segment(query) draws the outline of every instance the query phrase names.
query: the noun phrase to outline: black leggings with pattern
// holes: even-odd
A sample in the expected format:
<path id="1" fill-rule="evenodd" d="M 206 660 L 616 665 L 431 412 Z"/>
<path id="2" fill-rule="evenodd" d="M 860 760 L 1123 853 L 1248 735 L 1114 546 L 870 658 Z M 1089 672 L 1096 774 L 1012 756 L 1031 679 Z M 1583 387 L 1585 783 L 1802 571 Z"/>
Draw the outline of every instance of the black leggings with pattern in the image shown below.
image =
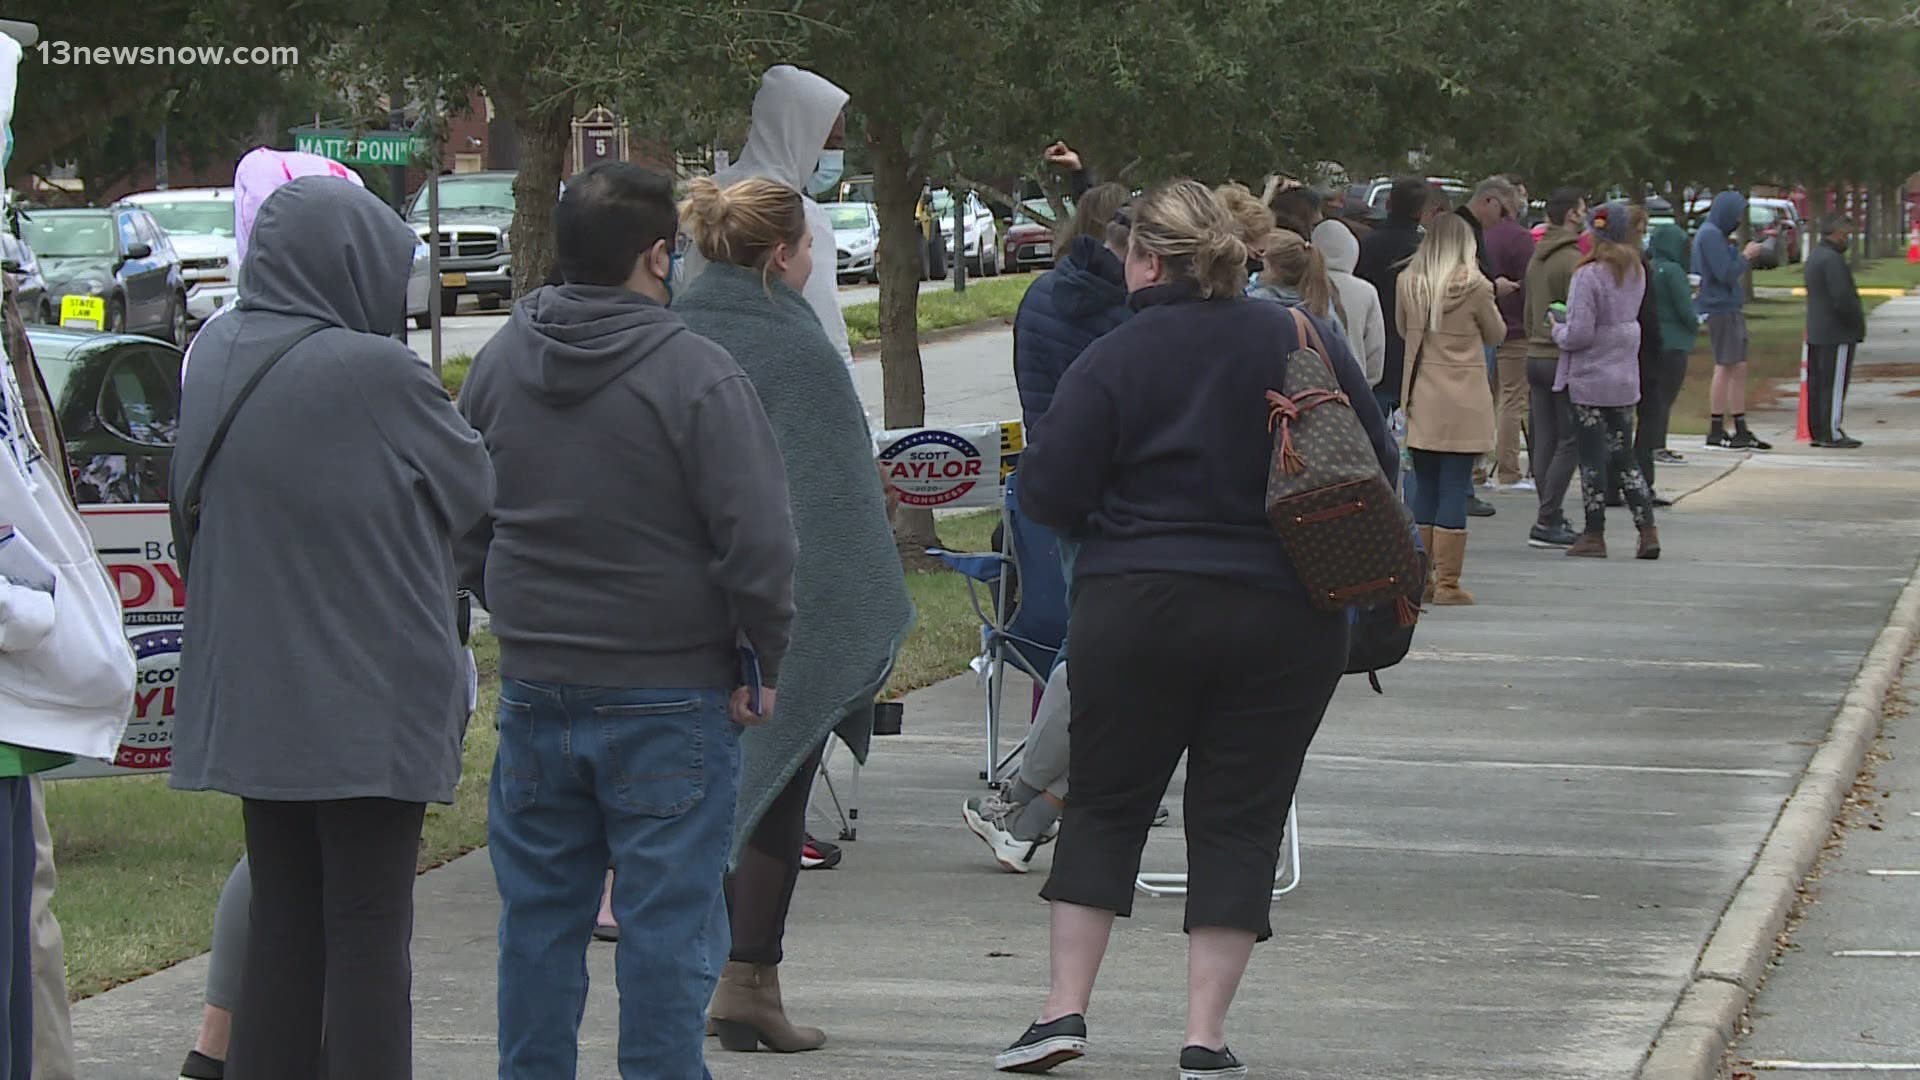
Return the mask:
<path id="1" fill-rule="evenodd" d="M 1604 534 L 1609 470 L 1618 477 L 1624 498 L 1630 508 L 1636 527 L 1645 528 L 1654 524 L 1651 492 L 1634 454 L 1634 408 L 1585 406 L 1575 404 L 1573 408 L 1586 533 L 1595 536 Z"/>

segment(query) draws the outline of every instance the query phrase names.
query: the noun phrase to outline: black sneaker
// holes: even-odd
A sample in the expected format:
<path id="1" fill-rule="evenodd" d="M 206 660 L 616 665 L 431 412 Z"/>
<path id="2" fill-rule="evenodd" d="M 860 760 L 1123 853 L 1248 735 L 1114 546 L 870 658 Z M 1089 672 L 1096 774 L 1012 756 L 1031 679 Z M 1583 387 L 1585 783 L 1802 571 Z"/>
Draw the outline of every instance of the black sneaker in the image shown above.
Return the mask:
<path id="1" fill-rule="evenodd" d="M 1732 450 L 1748 450 L 1760 452 L 1771 451 L 1773 446 L 1754 435 L 1749 431 L 1741 431 L 1732 436 L 1726 448 Z"/>
<path id="2" fill-rule="evenodd" d="M 1705 448 L 1709 450 L 1725 450 L 1730 448 L 1731 439 L 1724 430 L 1715 430 L 1706 435 Z"/>
<path id="3" fill-rule="evenodd" d="M 1188 1046 L 1182 1050 L 1180 1058 L 1180 1080 L 1234 1080 L 1248 1076 L 1248 1068 L 1236 1058 L 1229 1047 L 1216 1052 L 1200 1046 Z"/>
<path id="4" fill-rule="evenodd" d="M 1468 516 L 1482 518 L 1496 516 L 1496 508 L 1491 504 L 1481 499 L 1476 495 L 1470 495 L 1467 508 Z"/>
<path id="5" fill-rule="evenodd" d="M 1677 452 L 1664 448 L 1654 452 L 1654 458 L 1657 464 L 1672 466 L 1683 466 L 1686 462 L 1685 457 Z"/>
<path id="6" fill-rule="evenodd" d="M 1530 532 L 1529 546 L 1540 549 L 1563 548 L 1571 547 L 1577 538 L 1576 534 L 1565 523 L 1549 526 L 1536 524 Z"/>
<path id="7" fill-rule="evenodd" d="M 1811 445 L 1816 448 L 1829 449 L 1854 449 L 1861 448 L 1863 444 L 1858 440 L 1844 436 L 1828 440 L 1814 440 Z"/>
<path id="8" fill-rule="evenodd" d="M 196 1050 L 190 1052 L 182 1066 L 180 1074 L 181 1080 L 224 1080 L 224 1062 L 209 1057 Z"/>
<path id="9" fill-rule="evenodd" d="M 842 851 L 837 845 L 815 839 L 808 835 L 803 845 L 801 864 L 803 869 L 833 869 L 839 865 L 843 857 Z"/>
<path id="10" fill-rule="evenodd" d="M 1036 1022 L 1013 1044 L 995 1058 L 996 1071 L 1031 1074 L 1045 1073 L 1060 1065 L 1083 1056 L 1088 1046 L 1087 1027 L 1084 1016 L 1075 1014 L 1044 1024 Z"/>

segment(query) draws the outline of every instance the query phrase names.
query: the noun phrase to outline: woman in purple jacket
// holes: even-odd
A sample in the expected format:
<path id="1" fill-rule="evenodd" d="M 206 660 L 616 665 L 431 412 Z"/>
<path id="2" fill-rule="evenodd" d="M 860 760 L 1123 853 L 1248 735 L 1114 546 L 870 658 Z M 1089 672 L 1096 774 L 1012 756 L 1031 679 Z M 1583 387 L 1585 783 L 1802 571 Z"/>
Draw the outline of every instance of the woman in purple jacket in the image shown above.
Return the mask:
<path id="1" fill-rule="evenodd" d="M 1640 336 L 1639 312 L 1647 280 L 1632 239 L 1628 205 L 1616 200 L 1594 209 L 1587 220 L 1592 247 L 1573 275 L 1565 315 L 1554 314 L 1553 336 L 1562 351 L 1554 390 L 1567 392 L 1573 405 L 1586 529 L 1567 553 L 1572 557 L 1607 557 L 1604 536 L 1609 467 L 1617 474 L 1640 535 L 1636 558 L 1658 559 L 1660 552 L 1650 490 L 1634 456 L 1634 409 L 1640 398 L 1639 358 Z"/>

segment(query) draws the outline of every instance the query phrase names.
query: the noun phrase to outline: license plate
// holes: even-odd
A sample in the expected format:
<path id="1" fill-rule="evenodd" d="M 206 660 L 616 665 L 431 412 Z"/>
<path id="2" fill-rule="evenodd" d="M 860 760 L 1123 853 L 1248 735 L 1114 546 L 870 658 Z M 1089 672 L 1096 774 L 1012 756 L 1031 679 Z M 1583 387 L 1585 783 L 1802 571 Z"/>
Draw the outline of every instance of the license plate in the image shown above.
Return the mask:
<path id="1" fill-rule="evenodd" d="M 101 297 L 73 295 L 64 296 L 61 303 L 60 325 L 97 330 L 104 326 L 105 302 Z"/>
<path id="2" fill-rule="evenodd" d="M 1052 245 L 1048 243 L 1033 245 L 1033 252 L 1036 257 L 1044 257 L 1051 256 L 1052 252 Z"/>
<path id="3" fill-rule="evenodd" d="M 467 275 L 463 273 L 442 273 L 442 283 L 444 287 L 462 287 L 466 286 L 468 282 Z"/>

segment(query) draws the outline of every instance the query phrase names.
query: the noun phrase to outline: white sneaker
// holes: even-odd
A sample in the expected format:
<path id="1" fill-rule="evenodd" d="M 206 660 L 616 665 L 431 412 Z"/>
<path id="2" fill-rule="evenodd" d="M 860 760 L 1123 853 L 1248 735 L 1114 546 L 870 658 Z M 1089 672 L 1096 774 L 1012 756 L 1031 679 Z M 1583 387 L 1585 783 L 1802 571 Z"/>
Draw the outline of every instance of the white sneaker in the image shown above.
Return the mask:
<path id="1" fill-rule="evenodd" d="M 1506 486 L 1505 490 L 1512 492 L 1537 492 L 1537 485 L 1532 477 L 1524 477 L 1511 485 Z"/>
<path id="2" fill-rule="evenodd" d="M 969 797 L 963 805 L 963 818 L 971 831 L 986 843 L 1001 868 L 1012 873 L 1028 873 L 1034 855 L 1039 848 L 1057 836 L 1057 829 L 1033 841 L 1017 839 L 1007 827 L 1009 818 L 1021 808 L 1021 804 L 1007 802 L 998 791 L 987 795 Z"/>

